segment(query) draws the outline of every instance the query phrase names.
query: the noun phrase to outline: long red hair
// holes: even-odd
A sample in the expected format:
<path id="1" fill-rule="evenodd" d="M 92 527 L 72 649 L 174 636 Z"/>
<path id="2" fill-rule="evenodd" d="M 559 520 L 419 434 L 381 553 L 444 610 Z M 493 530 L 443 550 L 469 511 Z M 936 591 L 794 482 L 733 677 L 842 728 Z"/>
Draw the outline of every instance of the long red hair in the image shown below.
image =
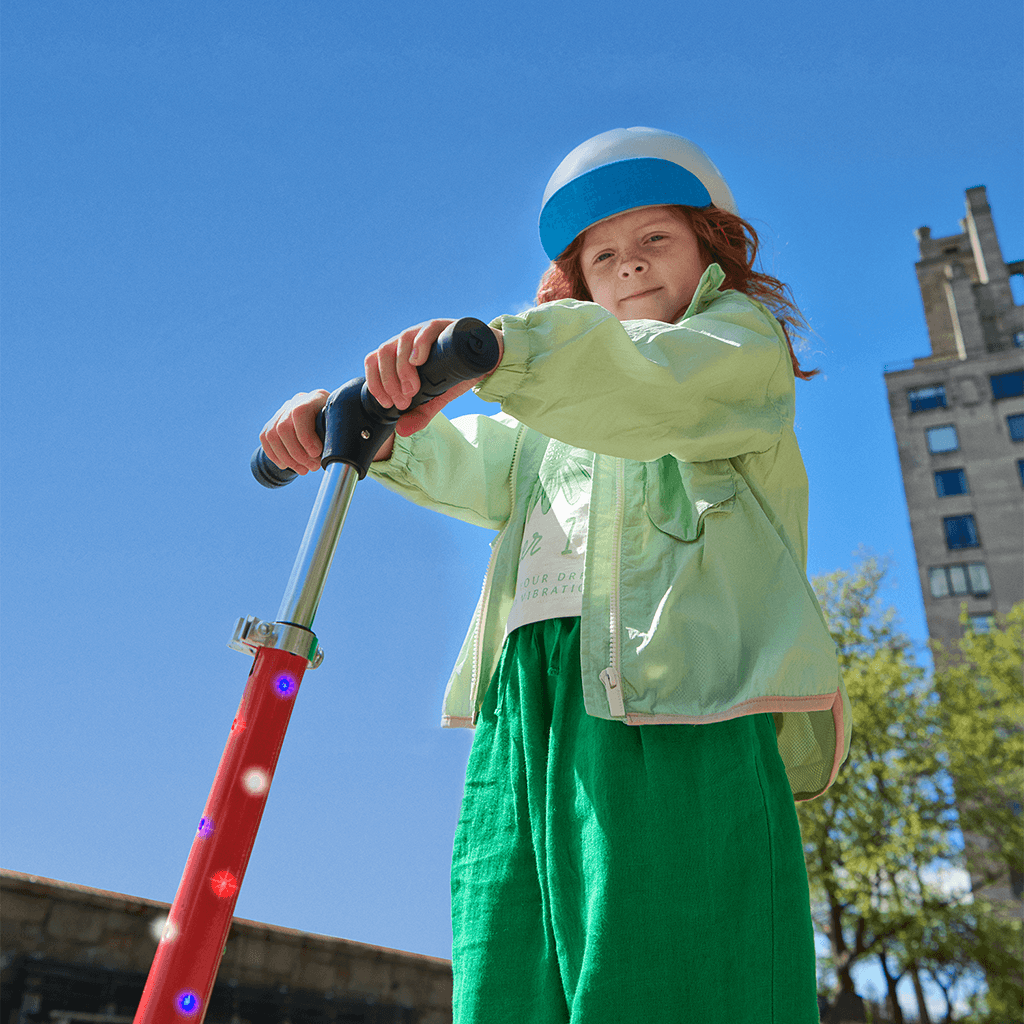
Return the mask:
<path id="1" fill-rule="evenodd" d="M 725 273 L 724 288 L 737 290 L 764 304 L 781 324 L 787 341 L 795 376 L 806 381 L 820 371 L 802 369 L 793 349 L 791 331 L 799 334 L 807 330 L 807 325 L 787 286 L 773 276 L 755 270 L 754 265 L 760 246 L 758 235 L 750 224 L 738 216 L 715 206 L 704 208 L 674 205 L 670 208 L 685 220 L 697 237 L 700 252 L 706 266 L 717 262 Z M 593 301 L 582 271 L 580 256 L 586 231 L 578 235 L 540 278 L 536 299 L 537 304 L 564 298 Z"/>

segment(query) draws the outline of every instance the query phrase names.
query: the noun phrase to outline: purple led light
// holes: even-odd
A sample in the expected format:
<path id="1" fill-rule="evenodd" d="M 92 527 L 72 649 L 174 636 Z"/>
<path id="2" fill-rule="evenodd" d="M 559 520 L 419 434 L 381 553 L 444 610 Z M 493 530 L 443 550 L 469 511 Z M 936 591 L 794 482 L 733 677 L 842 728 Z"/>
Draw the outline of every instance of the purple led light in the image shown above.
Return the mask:
<path id="1" fill-rule="evenodd" d="M 198 828 L 198 835 L 203 838 L 207 838 L 214 830 L 214 822 L 208 817 L 203 817 L 200 822 Z"/>
<path id="2" fill-rule="evenodd" d="M 198 1010 L 200 1003 L 198 998 L 194 992 L 186 990 L 178 995 L 175 1001 L 176 1007 L 180 1013 L 189 1016 L 194 1016 Z"/>
<path id="3" fill-rule="evenodd" d="M 295 693 L 297 686 L 295 680 L 288 676 L 281 676 L 276 680 L 274 685 L 276 693 L 282 697 L 291 697 Z"/>

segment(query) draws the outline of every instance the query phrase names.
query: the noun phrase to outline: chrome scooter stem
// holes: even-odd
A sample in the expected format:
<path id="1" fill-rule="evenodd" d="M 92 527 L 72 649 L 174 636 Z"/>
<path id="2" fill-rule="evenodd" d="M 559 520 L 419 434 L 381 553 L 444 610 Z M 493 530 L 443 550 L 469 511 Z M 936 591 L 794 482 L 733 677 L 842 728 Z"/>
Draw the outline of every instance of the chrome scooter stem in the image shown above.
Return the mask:
<path id="1" fill-rule="evenodd" d="M 308 630 L 312 627 L 330 567 L 359 476 L 357 470 L 347 463 L 335 462 L 327 465 L 277 616 L 277 622 L 292 624 Z"/>

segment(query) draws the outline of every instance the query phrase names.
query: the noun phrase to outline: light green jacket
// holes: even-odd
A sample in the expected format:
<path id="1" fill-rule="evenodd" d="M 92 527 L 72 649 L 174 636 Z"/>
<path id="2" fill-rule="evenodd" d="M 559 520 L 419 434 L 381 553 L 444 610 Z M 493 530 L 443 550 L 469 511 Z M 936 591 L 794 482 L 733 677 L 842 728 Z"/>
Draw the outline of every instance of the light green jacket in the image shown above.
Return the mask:
<path id="1" fill-rule="evenodd" d="M 687 312 L 676 325 L 641 319 L 621 323 L 597 304 L 565 299 L 493 321 L 504 333 L 503 363 L 476 388 L 481 398 L 502 403 L 497 416 L 435 417 L 427 429 L 397 441 L 391 459 L 373 464 L 372 475 L 416 503 L 497 531 L 479 603 L 444 697 L 444 725 L 472 726 L 503 646 L 506 619 L 514 600 L 527 500 L 546 450 L 560 442 L 595 453 L 581 623 L 581 669 L 586 710 L 592 715 L 638 724 L 715 722 L 751 713 L 774 713 L 781 755 L 796 799 L 811 799 L 830 786 L 850 747 L 851 715 L 835 648 L 806 575 L 807 480 L 794 431 L 794 372 L 782 328 L 764 307 L 737 291 L 720 291 L 724 275 L 716 263 L 705 272 Z"/>

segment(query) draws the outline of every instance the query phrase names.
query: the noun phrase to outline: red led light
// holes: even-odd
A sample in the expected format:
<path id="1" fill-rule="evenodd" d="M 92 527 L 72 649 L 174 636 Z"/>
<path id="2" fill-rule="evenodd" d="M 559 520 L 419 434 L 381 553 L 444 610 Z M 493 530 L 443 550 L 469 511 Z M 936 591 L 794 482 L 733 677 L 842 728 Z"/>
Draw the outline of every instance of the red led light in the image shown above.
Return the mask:
<path id="1" fill-rule="evenodd" d="M 234 876 L 229 872 L 225 870 L 214 875 L 211 880 L 211 886 L 216 896 L 223 898 L 228 898 L 234 895 L 238 889 L 238 883 Z"/>

